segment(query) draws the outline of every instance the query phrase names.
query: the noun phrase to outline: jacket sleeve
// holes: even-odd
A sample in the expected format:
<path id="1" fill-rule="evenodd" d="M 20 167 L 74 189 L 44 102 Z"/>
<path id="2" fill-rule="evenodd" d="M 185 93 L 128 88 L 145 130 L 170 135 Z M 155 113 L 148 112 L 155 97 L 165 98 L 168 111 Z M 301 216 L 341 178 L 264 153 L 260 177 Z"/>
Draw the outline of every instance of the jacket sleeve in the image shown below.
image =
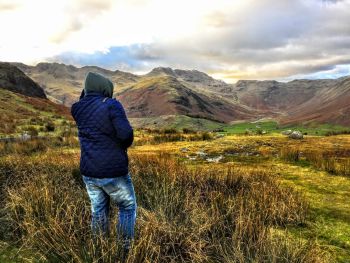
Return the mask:
<path id="1" fill-rule="evenodd" d="M 75 105 L 74 103 L 71 107 L 71 111 L 70 109 L 71 115 L 75 121 L 76 123 L 77 121 L 75 115 L 76 110 L 75 109 Z"/>
<path id="2" fill-rule="evenodd" d="M 76 108 L 76 103 L 74 103 L 71 107 L 71 114 L 74 120 L 77 121 L 76 118 L 75 111 L 76 113 L 75 106 Z M 85 95 L 84 89 L 83 89 L 79 98 L 80 101 Z"/>
<path id="3" fill-rule="evenodd" d="M 116 136 L 119 141 L 124 148 L 126 148 L 130 147 L 132 143 L 134 138 L 133 129 L 130 124 L 126 116 L 125 111 L 121 103 L 117 100 L 113 99 L 111 102 L 109 109 L 111 121 L 112 121 L 114 128 L 116 132 Z"/>

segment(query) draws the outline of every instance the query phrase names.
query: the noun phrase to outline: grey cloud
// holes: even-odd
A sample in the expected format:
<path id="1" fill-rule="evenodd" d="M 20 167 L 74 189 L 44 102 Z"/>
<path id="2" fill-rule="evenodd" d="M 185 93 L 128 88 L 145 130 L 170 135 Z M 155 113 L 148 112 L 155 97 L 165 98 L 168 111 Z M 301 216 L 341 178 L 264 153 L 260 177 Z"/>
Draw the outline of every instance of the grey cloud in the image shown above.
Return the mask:
<path id="1" fill-rule="evenodd" d="M 82 29 L 85 23 L 91 21 L 104 12 L 102 11 L 108 10 L 112 6 L 113 2 L 112 0 L 74 0 L 76 1 L 71 1 L 69 5 L 65 8 L 65 12 L 67 16 L 67 18 L 63 27 L 59 33 L 58 31 L 52 39 L 53 42 L 58 43 L 62 42 L 73 33 Z"/>
<path id="2" fill-rule="evenodd" d="M 249 68 L 254 68 L 256 72 L 250 72 L 255 77 L 267 78 L 272 77 L 282 78 L 297 74 L 306 74 L 329 70 L 340 64 L 345 64 L 349 61 L 350 53 L 350 1 L 337 1 L 337 5 L 320 5 L 318 0 L 300 1 L 282 1 L 262 0 L 250 7 L 241 14 L 233 14 L 228 11 L 216 11 L 209 14 L 204 18 L 205 25 L 210 28 L 210 34 L 203 32 L 189 41 L 185 38 L 175 43 L 162 42 L 150 47 L 153 53 L 158 55 L 164 63 L 170 66 L 183 64 L 187 67 L 192 67 L 207 71 L 220 73 L 227 68 L 234 67 L 249 74 Z M 276 65 L 280 65 L 279 71 L 273 69 Z"/>
<path id="3" fill-rule="evenodd" d="M 219 9 L 209 13 L 203 18 L 202 24 L 196 33 L 188 37 L 170 41 L 164 39 L 154 43 L 130 47 L 130 56 L 140 62 L 129 66 L 137 70 L 147 70 L 159 65 L 179 68 L 196 69 L 212 73 L 222 73 L 228 78 L 251 78 L 266 79 L 273 78 L 282 79 L 301 74 L 305 75 L 334 70 L 337 66 L 350 64 L 350 1 L 292 0 L 281 0 L 277 1 L 269 0 L 258 0 L 250 1 L 245 10 Z M 110 6 L 107 0 L 102 4 L 98 4 L 93 1 L 89 5 L 73 7 L 73 11 L 82 10 L 83 13 L 96 16 Z M 79 19 L 76 24 L 72 24 L 68 31 L 79 30 L 83 23 Z M 92 11 L 88 8 L 95 4 L 99 5 L 96 11 Z M 145 4 L 144 0 L 134 0 L 136 4 Z"/>
<path id="4" fill-rule="evenodd" d="M 137 48 L 132 49 L 131 51 L 131 55 L 136 59 L 144 61 L 157 61 L 161 60 L 161 57 L 159 53 L 150 45 L 138 45 Z"/>

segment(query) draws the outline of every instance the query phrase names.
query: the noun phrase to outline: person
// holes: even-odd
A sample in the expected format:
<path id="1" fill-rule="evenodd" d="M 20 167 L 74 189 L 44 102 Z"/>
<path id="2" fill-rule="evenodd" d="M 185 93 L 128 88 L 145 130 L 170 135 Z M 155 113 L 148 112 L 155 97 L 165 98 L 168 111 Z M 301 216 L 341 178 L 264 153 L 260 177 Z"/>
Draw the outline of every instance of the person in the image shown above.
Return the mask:
<path id="1" fill-rule="evenodd" d="M 130 173 L 128 169 L 128 159 L 127 150 L 132 144 L 134 137 L 133 130 L 127 118 L 122 104 L 117 100 L 112 98 L 114 86 L 112 82 L 101 74 L 89 72 L 85 79 L 85 86 L 81 94 L 79 101 L 73 104 L 71 109 L 71 113 L 78 127 L 78 134 L 81 150 L 80 165 L 80 169 L 91 203 L 92 216 L 91 225 L 93 236 L 100 235 L 105 236 L 109 234 L 109 216 L 110 204 L 114 204 L 118 207 L 119 217 L 118 223 L 116 227 L 118 240 L 122 241 L 125 256 L 127 255 L 132 241 L 134 237 L 134 230 L 137 206 L 134 188 Z"/>

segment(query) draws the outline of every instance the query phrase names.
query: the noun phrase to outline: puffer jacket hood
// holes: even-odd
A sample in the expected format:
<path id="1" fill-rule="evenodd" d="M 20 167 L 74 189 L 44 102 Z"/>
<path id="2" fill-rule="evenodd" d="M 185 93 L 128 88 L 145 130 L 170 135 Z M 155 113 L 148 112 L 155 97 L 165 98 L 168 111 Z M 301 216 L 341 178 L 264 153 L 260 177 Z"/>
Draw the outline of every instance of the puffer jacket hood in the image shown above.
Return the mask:
<path id="1" fill-rule="evenodd" d="M 83 90 L 85 95 L 87 95 L 90 93 L 99 93 L 106 97 L 108 97 L 112 98 L 113 92 L 114 87 L 112 82 L 107 78 L 100 74 L 92 72 L 89 72 L 86 77 L 85 82 L 84 90 Z"/>

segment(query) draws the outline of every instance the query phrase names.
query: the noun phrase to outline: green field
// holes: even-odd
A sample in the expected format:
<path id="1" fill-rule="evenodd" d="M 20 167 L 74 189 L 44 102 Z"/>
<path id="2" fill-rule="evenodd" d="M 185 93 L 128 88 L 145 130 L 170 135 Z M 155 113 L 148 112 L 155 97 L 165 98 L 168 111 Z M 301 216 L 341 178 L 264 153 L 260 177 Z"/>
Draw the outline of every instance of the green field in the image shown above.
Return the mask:
<path id="1" fill-rule="evenodd" d="M 262 122 L 255 122 L 253 123 L 249 122 L 241 123 L 230 125 L 225 125 L 223 128 L 224 131 L 229 134 L 242 134 L 248 132 L 255 133 L 264 131 L 267 133 L 280 133 L 286 130 L 296 130 L 300 131 L 304 134 L 313 135 L 324 135 L 328 132 L 346 131 L 350 131 L 350 127 L 346 127 L 338 125 L 326 124 L 317 124 L 317 123 L 305 125 L 292 125 L 281 127 L 277 122 L 273 121 L 266 121 Z"/>
<path id="2" fill-rule="evenodd" d="M 128 262 L 274 262 L 333 262 L 346 263 L 350 261 L 350 208 L 348 200 L 350 189 L 350 135 L 326 136 L 307 136 L 302 140 L 295 140 L 275 134 L 257 135 L 200 136 L 200 134 L 169 134 L 163 131 L 137 130 L 134 145 L 129 151 L 131 169 L 139 202 L 135 247 L 129 258 Z M 79 158 L 79 146 L 75 136 L 60 144 L 54 141 L 47 140 L 39 143 L 39 149 L 34 142 L 14 143 L 10 150 L 0 143 L 1 226 L 0 233 L 1 262 L 38 262 L 39 256 L 42 262 L 95 262 L 89 237 L 89 203 L 78 172 Z M 104 262 L 110 263 L 117 248 L 113 239 L 107 241 L 103 256 Z M 159 140 L 159 136 L 164 136 L 164 140 Z"/>

